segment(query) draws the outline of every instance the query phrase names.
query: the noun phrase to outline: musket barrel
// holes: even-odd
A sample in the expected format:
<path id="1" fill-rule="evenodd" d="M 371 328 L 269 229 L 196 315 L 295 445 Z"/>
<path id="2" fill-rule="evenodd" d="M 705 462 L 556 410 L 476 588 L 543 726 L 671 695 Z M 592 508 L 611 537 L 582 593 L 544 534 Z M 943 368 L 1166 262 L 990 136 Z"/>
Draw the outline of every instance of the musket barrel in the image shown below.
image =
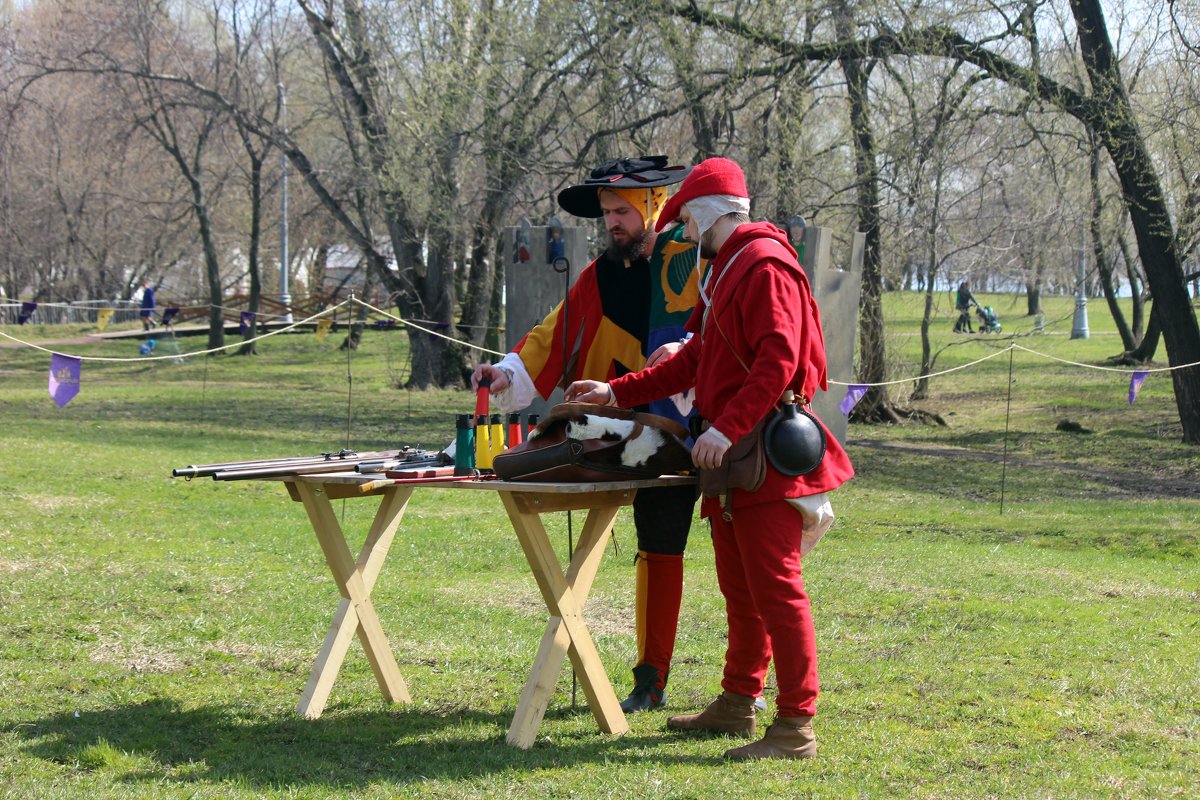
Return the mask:
<path id="1" fill-rule="evenodd" d="M 193 478 L 198 477 L 215 477 L 222 473 L 241 473 L 253 470 L 267 469 L 269 474 L 276 471 L 289 475 L 288 469 L 316 466 L 321 467 L 331 466 L 333 469 L 324 469 L 320 471 L 337 471 L 343 469 L 351 469 L 357 464 L 365 460 L 384 460 L 402 458 L 405 451 L 397 450 L 359 453 L 350 449 L 313 456 L 253 460 L 196 465 L 174 469 L 172 473 L 173 477 Z"/>
<path id="2" fill-rule="evenodd" d="M 173 477 L 206 477 L 223 470 L 282 464 L 295 464 L 327 461 L 331 459 L 358 458 L 362 457 L 356 451 L 348 450 L 343 450 L 335 453 L 325 453 L 313 456 L 290 457 L 248 460 L 232 462 L 221 462 L 199 465 L 192 465 L 182 468 L 177 468 L 172 471 Z"/>

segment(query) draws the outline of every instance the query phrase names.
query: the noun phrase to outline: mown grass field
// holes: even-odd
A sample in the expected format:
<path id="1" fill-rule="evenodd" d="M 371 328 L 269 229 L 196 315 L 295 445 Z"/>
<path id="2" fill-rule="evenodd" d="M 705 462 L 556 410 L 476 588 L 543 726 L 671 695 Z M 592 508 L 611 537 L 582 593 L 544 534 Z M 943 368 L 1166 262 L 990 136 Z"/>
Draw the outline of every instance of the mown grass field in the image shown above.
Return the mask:
<path id="1" fill-rule="evenodd" d="M 1200 792 L 1200 450 L 1182 445 L 1168 373 L 1152 373 L 1135 405 L 1127 402 L 1128 374 L 1087 370 L 1121 349 L 1099 302 L 1090 307 L 1090 339 L 1070 340 L 1072 299 L 1048 298 L 1045 332 L 1035 335 L 1014 298 L 984 296 L 1021 345 L 1063 361 L 1015 351 L 933 380 L 930 399 L 917 405 L 942 415 L 948 426 L 851 426 L 848 447 L 859 476 L 834 495 L 839 523 L 804 563 L 814 605 L 823 688 L 817 723 L 820 757 L 809 763 L 725 764 L 726 740 L 682 737 L 664 730 L 666 715 L 698 707 L 719 690 L 725 627 L 708 538 L 697 520 L 688 552 L 687 587 L 668 710 L 632 716 L 629 735 L 602 736 L 565 672 L 534 749 L 520 752 L 504 744 L 505 733 L 545 623 L 544 607 L 500 505 L 491 497 L 427 490 L 416 494 L 372 598 L 416 702 L 406 708 L 384 704 L 359 645 L 353 645 L 323 718 L 303 721 L 293 711 L 338 599 L 303 510 L 276 484 L 172 480 L 170 469 L 191 463 L 313 453 L 340 447 L 444 446 L 452 436 L 453 414 L 474 407 L 468 391 L 410 392 L 393 387 L 404 374 L 404 334 L 369 331 L 349 363 L 336 334 L 319 345 L 311 334 L 274 337 L 260 344 L 260 355 L 117 364 L 85 361 L 81 395 L 61 410 L 47 396 L 48 354 L 24 348 L 0 348 L 0 493 L 0 798 L 637 797 L 1192 798 Z M 589 625 L 622 697 L 633 653 L 633 530 L 624 512 L 588 604 Z M 920 297 L 887 296 L 888 345 L 894 378 L 910 377 L 917 362 Z M 1007 348 L 1008 338 L 955 336 L 945 297 L 935 336 L 940 371 Z M 81 356 L 137 356 L 135 341 L 60 347 Z M 347 530 L 364 531 L 374 507 L 371 500 L 337 504 Z M 82 334 L 82 329 L 5 328 L 13 336 L 48 341 Z M 555 515 L 550 534 L 566 551 L 566 515 Z M 1079 422 L 1090 434 L 1057 432 L 1061 418 Z M 904 383 L 891 396 L 906 403 Z"/>

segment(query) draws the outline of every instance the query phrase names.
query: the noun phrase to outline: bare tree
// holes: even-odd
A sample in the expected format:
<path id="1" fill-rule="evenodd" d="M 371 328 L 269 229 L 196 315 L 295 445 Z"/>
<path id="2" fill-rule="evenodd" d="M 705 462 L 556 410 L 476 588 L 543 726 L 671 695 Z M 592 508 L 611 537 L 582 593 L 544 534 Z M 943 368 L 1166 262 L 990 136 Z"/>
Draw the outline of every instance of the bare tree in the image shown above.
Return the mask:
<path id="1" fill-rule="evenodd" d="M 875 35 L 806 46 L 736 18 L 689 6 L 663 5 L 669 13 L 755 41 L 796 58 L 818 61 L 906 55 L 927 55 L 964 60 L 1073 116 L 1095 131 L 1116 169 L 1138 243 L 1139 255 L 1155 300 L 1152 316 L 1161 329 L 1171 360 L 1178 364 L 1200 364 L 1200 327 L 1188 296 L 1173 222 L 1159 178 L 1138 124 L 1098 0 L 1069 0 L 1080 50 L 1090 83 L 1090 94 L 1077 91 L 1044 73 L 1035 47 L 1028 65 L 1019 63 L 991 45 L 1023 40 L 1035 45 L 1036 5 L 1016 4 L 1008 15 L 998 8 L 999 34 L 976 40 L 944 24 L 883 30 Z M 1171 372 L 1184 443 L 1200 444 L 1200 366 L 1176 369 Z"/>

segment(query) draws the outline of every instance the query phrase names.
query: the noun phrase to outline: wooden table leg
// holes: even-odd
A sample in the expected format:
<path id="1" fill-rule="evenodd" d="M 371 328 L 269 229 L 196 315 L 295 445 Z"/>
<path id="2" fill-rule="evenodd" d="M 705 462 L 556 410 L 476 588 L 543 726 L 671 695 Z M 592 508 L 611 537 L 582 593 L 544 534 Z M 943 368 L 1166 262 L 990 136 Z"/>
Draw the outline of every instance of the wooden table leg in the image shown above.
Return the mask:
<path id="1" fill-rule="evenodd" d="M 380 505 L 357 561 L 353 560 L 343 532 L 327 497 L 319 486 L 297 481 L 295 485 L 326 558 L 342 598 L 297 708 L 298 714 L 314 719 L 321 715 L 348 649 L 352 635 L 357 633 L 384 697 L 390 702 L 411 703 L 411 698 L 370 600 L 370 595 L 412 493 L 412 487 L 395 487 L 384 492 Z"/>
<path id="2" fill-rule="evenodd" d="M 620 505 L 590 508 L 580 539 L 565 576 L 554 553 L 538 512 L 508 493 L 500 494 L 551 615 L 529 678 L 522 693 L 507 739 L 508 743 L 528 749 L 534 742 L 566 655 L 570 656 L 593 714 L 602 732 L 619 735 L 628 731 L 628 725 L 584 621 L 582 612 Z"/>

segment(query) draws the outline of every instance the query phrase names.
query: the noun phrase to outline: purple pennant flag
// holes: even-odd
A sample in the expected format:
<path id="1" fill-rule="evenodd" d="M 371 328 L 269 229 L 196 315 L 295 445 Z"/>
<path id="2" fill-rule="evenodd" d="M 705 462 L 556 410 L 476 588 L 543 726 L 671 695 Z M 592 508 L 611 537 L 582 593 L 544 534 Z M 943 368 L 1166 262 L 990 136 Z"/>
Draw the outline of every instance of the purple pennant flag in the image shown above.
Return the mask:
<path id="1" fill-rule="evenodd" d="M 162 325 L 169 325 L 180 311 L 179 307 L 170 306 L 165 309 L 162 316 Z"/>
<path id="2" fill-rule="evenodd" d="M 1133 372 L 1130 383 L 1128 395 L 1128 400 L 1131 405 L 1134 403 L 1141 389 L 1143 384 L 1148 376 L 1148 371 L 1137 370 Z"/>
<path id="3" fill-rule="evenodd" d="M 77 357 L 54 353 L 50 364 L 48 392 L 60 408 L 68 404 L 79 392 L 80 385 L 81 359 Z"/>
<path id="4" fill-rule="evenodd" d="M 18 324 L 23 325 L 28 322 L 37 308 L 38 304 L 35 302 L 30 302 L 26 301 L 22 302 L 21 309 L 18 316 Z"/>
<path id="5" fill-rule="evenodd" d="M 254 312 L 248 311 L 242 311 L 240 317 L 240 321 L 239 330 L 241 335 L 245 336 L 253 323 L 255 315 Z"/>
<path id="6" fill-rule="evenodd" d="M 839 409 L 843 415 L 848 416 L 852 410 L 867 392 L 869 388 L 867 385 L 852 384 L 848 388 L 847 393 L 839 405 Z"/>

